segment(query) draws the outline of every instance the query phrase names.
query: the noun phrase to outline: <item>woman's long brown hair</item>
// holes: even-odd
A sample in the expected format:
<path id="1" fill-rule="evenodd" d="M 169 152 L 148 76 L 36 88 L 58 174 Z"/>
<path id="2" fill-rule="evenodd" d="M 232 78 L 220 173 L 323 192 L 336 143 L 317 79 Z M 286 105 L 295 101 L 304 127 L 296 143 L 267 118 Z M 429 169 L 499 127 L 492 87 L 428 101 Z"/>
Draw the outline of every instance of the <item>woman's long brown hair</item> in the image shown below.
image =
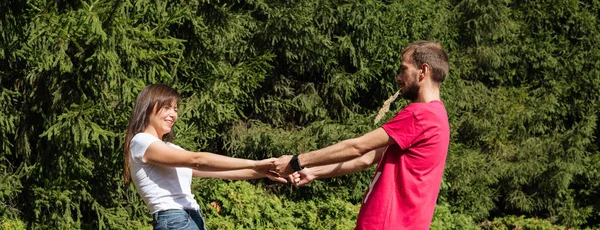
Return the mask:
<path id="1" fill-rule="evenodd" d="M 149 118 L 153 111 L 157 113 L 163 108 L 169 106 L 174 102 L 179 105 L 180 97 L 179 92 L 164 84 L 155 84 L 147 86 L 138 94 L 130 120 L 128 125 L 125 139 L 124 154 L 124 161 L 123 176 L 126 185 L 129 185 L 131 176 L 129 168 L 131 158 L 130 153 L 130 143 L 132 139 L 136 134 L 144 131 L 147 127 L 149 123 Z M 172 141 L 174 137 L 173 128 L 169 133 L 165 134 L 162 138 L 163 141 Z"/>

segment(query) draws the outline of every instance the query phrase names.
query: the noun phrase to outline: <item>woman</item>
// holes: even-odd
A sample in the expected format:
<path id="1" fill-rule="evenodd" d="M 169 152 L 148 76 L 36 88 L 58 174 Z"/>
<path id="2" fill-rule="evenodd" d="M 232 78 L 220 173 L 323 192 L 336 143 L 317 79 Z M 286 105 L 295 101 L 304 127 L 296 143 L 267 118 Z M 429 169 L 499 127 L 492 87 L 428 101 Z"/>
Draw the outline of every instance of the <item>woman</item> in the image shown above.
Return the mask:
<path id="1" fill-rule="evenodd" d="M 286 180 L 269 171 L 275 158 L 256 161 L 229 157 L 206 152 L 191 152 L 171 143 L 174 135 L 172 128 L 177 119 L 177 106 L 181 96 L 173 89 L 166 85 L 160 84 L 146 86 L 138 95 L 127 130 L 124 151 L 124 175 L 125 183 L 129 184 L 131 177 L 137 190 L 150 210 L 153 217 L 153 229 L 205 229 L 204 221 L 201 215 L 199 207 L 191 191 L 191 185 L 192 177 L 210 177 L 226 179 L 251 179 L 267 177 L 285 184 Z"/>

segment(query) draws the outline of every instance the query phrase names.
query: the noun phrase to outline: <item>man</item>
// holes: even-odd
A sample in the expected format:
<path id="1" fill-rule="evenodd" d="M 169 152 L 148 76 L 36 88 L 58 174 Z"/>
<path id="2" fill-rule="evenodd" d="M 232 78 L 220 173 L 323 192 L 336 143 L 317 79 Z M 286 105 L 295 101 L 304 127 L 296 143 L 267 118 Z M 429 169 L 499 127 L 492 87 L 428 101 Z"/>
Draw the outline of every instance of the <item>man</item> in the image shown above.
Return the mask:
<path id="1" fill-rule="evenodd" d="M 345 140 L 325 148 L 293 156 L 281 156 L 275 163 L 275 170 L 283 176 L 295 172 L 289 177 L 296 185 L 301 186 L 315 179 L 343 175 L 363 170 L 378 162 L 375 174 L 364 196 L 363 201 L 357 220 L 356 229 L 429 229 L 441 183 L 450 137 L 447 113 L 440 99 L 440 88 L 449 70 L 448 57 L 440 44 L 429 41 L 416 41 L 406 46 L 402 52 L 401 68 L 396 80 L 400 87 L 402 97 L 412 102 L 381 127 L 357 138 Z"/>

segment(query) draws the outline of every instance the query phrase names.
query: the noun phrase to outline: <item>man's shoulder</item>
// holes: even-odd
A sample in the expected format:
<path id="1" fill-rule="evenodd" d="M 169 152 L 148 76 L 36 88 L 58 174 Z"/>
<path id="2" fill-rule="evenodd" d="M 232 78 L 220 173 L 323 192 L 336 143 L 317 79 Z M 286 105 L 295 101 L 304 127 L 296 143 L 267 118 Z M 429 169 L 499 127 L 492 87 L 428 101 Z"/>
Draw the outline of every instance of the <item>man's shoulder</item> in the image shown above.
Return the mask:
<path id="1" fill-rule="evenodd" d="M 412 113 L 416 115 L 423 114 L 430 114 L 432 113 L 436 115 L 446 115 L 446 110 L 444 104 L 440 101 L 436 100 L 428 103 L 412 103 L 408 105 L 402 110 L 401 109 L 400 113 L 404 111 L 405 112 Z"/>

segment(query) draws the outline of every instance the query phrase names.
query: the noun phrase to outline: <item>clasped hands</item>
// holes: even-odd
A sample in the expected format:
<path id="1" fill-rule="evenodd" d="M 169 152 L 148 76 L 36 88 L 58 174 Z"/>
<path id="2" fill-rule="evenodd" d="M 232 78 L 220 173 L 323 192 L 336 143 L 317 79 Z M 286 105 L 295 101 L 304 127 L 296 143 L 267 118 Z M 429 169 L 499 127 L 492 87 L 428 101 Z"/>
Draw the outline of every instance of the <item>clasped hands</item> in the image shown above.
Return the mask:
<path id="1" fill-rule="evenodd" d="M 292 155 L 284 155 L 277 158 L 272 158 L 256 161 L 256 165 L 255 170 L 260 172 L 270 179 L 277 182 L 286 183 L 289 181 L 293 184 L 297 186 L 302 186 L 307 184 L 316 179 L 316 177 L 313 172 L 310 168 L 305 168 L 299 171 L 293 172 L 292 168 L 289 163 L 292 158 Z M 288 180 L 284 179 L 287 178 Z"/>

